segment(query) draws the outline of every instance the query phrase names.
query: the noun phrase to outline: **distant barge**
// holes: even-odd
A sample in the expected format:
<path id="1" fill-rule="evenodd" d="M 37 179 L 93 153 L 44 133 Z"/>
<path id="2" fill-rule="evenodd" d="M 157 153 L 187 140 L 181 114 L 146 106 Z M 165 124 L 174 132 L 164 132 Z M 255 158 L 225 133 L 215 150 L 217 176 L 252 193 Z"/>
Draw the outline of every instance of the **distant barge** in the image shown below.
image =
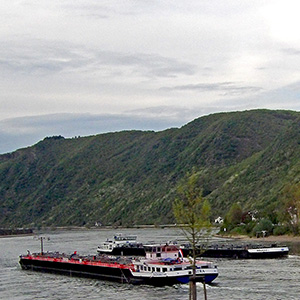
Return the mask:
<path id="1" fill-rule="evenodd" d="M 289 248 L 285 246 L 279 246 L 275 244 L 270 246 L 248 245 L 244 246 L 230 245 L 212 245 L 202 251 L 198 251 L 199 256 L 203 257 L 216 258 L 224 258 L 247 259 L 269 259 L 287 257 L 289 253 Z M 183 251 L 184 255 L 188 255 L 191 251 L 188 247 L 183 247 Z"/>
<path id="2" fill-rule="evenodd" d="M 33 234 L 33 230 L 31 229 L 26 228 L 10 229 L 0 228 L 0 236 L 4 236 L 17 235 L 26 235 Z"/>
<path id="3" fill-rule="evenodd" d="M 75 253 L 70 256 L 58 253 L 49 253 L 29 254 L 20 256 L 20 264 L 22 269 L 65 274 L 64 275 L 96 278 L 121 282 L 121 283 L 146 284 L 158 286 L 170 285 L 189 282 L 192 276 L 192 267 L 189 259 L 182 257 L 180 254 L 179 248 L 173 245 L 149 245 L 145 246 L 146 252 L 146 257 L 133 259 L 124 257 L 110 257 L 106 255 L 88 256 L 80 256 Z M 210 262 L 202 261 L 196 261 L 196 271 L 195 281 L 209 283 L 213 281 L 218 275 L 218 270 L 216 266 Z"/>

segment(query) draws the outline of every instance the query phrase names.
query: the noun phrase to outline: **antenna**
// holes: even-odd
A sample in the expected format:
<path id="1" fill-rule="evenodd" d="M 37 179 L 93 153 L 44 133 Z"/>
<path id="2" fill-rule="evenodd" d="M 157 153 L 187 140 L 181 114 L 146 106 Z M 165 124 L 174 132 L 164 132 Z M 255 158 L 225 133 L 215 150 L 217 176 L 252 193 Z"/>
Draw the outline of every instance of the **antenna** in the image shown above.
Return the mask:
<path id="1" fill-rule="evenodd" d="M 49 236 L 48 238 L 42 236 L 37 238 L 40 240 L 40 254 L 43 255 L 44 249 L 44 242 L 43 241 L 47 239 L 48 240 L 50 240 Z"/>

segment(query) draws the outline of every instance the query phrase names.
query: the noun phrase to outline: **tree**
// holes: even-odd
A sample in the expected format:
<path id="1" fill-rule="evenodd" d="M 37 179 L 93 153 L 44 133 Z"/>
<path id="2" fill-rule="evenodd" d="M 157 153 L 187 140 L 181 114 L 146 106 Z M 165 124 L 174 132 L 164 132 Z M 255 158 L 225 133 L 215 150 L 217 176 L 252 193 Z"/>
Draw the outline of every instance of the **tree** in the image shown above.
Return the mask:
<path id="1" fill-rule="evenodd" d="M 223 226 L 229 231 L 233 229 L 236 225 L 240 224 L 242 220 L 243 213 L 241 205 L 238 203 L 234 203 L 230 208 L 228 212 L 225 217 L 224 224 Z"/>
<path id="2" fill-rule="evenodd" d="M 227 216 L 228 218 L 228 220 L 231 224 L 236 225 L 240 223 L 241 223 L 242 219 L 243 211 L 241 205 L 238 203 L 234 203 L 231 207 L 229 211 Z"/>
<path id="3" fill-rule="evenodd" d="M 201 190 L 198 184 L 198 174 L 194 172 L 190 175 L 188 174 L 183 182 L 178 186 L 177 193 L 178 196 L 175 200 L 173 206 L 173 212 L 178 225 L 183 231 L 184 234 L 192 247 L 192 263 L 193 275 L 190 282 L 190 299 L 197 300 L 196 285 L 196 247 L 202 237 L 208 233 L 208 229 L 210 226 L 209 218 L 210 212 L 210 205 L 208 201 L 203 199 Z M 205 298 L 206 300 L 206 292 L 205 281 L 203 280 Z"/>
<path id="4" fill-rule="evenodd" d="M 272 222 L 268 219 L 266 218 L 262 218 L 256 225 L 252 230 L 254 235 L 258 233 L 264 232 L 268 234 L 272 234 L 273 232 L 273 226 Z"/>
<path id="5" fill-rule="evenodd" d="M 298 184 L 292 184 L 285 187 L 283 191 L 283 209 L 280 214 L 279 217 L 281 221 L 287 221 L 287 223 L 294 235 L 298 235 L 299 233 L 300 221 L 300 183 L 296 183 Z"/>

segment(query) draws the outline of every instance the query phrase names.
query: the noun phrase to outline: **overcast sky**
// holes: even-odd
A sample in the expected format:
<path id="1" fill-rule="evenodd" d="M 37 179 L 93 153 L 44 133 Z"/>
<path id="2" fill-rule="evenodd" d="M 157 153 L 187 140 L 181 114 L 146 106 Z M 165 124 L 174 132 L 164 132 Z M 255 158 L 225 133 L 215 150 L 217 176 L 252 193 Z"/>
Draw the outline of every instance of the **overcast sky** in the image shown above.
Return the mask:
<path id="1" fill-rule="evenodd" d="M 212 113 L 260 108 L 300 110 L 300 20 L 299 16 L 300 4 L 299 0 L 250 0 L 193 0 L 187 1 L 167 0 L 2 0 L 0 7 L 0 153 L 10 152 L 35 143 L 47 136 L 60 135 L 67 137 L 91 135 L 99 133 L 129 129 L 158 130 L 180 126 L 198 117 Z"/>

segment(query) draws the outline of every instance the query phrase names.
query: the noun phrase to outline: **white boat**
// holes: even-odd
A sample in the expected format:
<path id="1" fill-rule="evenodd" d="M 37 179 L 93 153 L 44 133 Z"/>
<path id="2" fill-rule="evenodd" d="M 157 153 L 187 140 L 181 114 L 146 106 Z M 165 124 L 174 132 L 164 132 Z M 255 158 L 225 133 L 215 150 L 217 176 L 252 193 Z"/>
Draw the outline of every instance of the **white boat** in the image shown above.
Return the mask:
<path id="1" fill-rule="evenodd" d="M 112 238 L 114 239 L 107 239 L 102 245 L 98 246 L 97 251 L 100 254 L 104 254 L 118 256 L 145 256 L 145 252 L 143 244 L 137 241 L 137 236 L 135 235 L 129 235 L 117 234 Z"/>

